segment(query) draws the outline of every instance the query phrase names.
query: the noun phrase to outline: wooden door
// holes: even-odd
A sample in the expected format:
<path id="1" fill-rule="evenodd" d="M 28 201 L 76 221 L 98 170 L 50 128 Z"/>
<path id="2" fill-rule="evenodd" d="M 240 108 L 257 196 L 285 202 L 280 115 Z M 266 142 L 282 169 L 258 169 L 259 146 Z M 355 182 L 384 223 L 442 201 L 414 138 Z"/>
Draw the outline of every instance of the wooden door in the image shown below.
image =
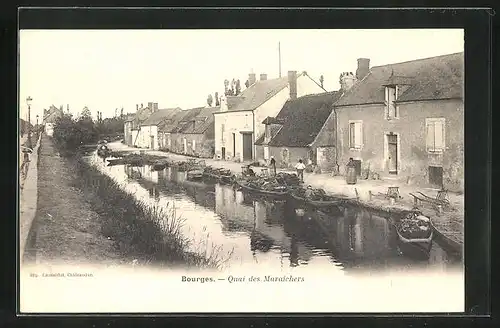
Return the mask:
<path id="1" fill-rule="evenodd" d="M 150 136 L 150 148 L 153 149 L 154 149 L 154 136 Z"/>
<path id="2" fill-rule="evenodd" d="M 225 160 L 226 159 L 225 148 L 226 147 L 222 147 L 221 151 L 222 149 L 222 160 Z"/>
<path id="3" fill-rule="evenodd" d="M 441 167 L 433 166 L 429 166 L 429 183 L 434 187 L 438 188 L 442 188 L 443 186 L 443 168 Z"/>
<path id="4" fill-rule="evenodd" d="M 389 173 L 392 174 L 397 174 L 398 172 L 398 150 L 397 135 L 387 135 L 388 141 L 388 165 Z"/>
<path id="5" fill-rule="evenodd" d="M 242 134 L 243 140 L 243 160 L 245 161 L 254 159 L 253 158 L 253 150 L 252 133 L 244 133 L 246 134 Z"/>

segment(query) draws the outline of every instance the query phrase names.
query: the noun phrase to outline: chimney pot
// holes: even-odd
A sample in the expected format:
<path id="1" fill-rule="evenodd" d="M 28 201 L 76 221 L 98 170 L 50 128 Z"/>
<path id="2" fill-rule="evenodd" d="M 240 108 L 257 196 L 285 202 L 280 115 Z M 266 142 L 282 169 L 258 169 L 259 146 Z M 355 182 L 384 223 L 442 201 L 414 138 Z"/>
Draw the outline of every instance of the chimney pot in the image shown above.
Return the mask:
<path id="1" fill-rule="evenodd" d="M 256 74 L 254 73 L 249 73 L 249 79 L 248 77 L 249 82 L 249 86 L 253 85 L 256 81 Z"/>
<path id="2" fill-rule="evenodd" d="M 357 61 L 356 79 L 361 80 L 367 75 L 368 75 L 370 68 L 370 59 L 366 58 L 358 58 Z"/>
<path id="3" fill-rule="evenodd" d="M 263 73 L 264 74 L 260 74 L 260 80 L 263 81 L 267 80 L 267 74 Z"/>
<path id="4" fill-rule="evenodd" d="M 297 97 L 297 72 L 295 71 L 288 71 L 288 78 L 290 94 L 290 99 L 296 99 Z"/>

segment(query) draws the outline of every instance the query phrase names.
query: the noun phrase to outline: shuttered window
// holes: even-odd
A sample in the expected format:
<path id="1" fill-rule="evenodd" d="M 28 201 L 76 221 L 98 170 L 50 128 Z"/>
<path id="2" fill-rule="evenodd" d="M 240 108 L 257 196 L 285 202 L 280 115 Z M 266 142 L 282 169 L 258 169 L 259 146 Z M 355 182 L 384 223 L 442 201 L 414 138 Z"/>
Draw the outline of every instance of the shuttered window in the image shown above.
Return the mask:
<path id="1" fill-rule="evenodd" d="M 360 121 L 353 121 L 349 123 L 349 147 L 352 149 L 361 149 L 362 147 L 363 141 L 362 143 L 363 138 L 362 133 L 362 122 Z"/>
<path id="2" fill-rule="evenodd" d="M 428 152 L 440 152 L 444 151 L 445 147 L 445 118 L 427 118 L 426 121 L 426 147 Z"/>

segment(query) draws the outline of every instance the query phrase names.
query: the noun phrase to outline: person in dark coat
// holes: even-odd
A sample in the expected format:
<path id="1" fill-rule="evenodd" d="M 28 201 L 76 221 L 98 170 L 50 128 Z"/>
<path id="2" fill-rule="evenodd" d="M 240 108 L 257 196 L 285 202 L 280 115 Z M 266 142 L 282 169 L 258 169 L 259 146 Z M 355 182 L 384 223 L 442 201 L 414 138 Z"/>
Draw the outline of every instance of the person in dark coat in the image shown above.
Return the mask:
<path id="1" fill-rule="evenodd" d="M 276 175 L 276 162 L 273 156 L 271 156 L 270 163 L 271 167 L 273 171 L 273 174 Z"/>

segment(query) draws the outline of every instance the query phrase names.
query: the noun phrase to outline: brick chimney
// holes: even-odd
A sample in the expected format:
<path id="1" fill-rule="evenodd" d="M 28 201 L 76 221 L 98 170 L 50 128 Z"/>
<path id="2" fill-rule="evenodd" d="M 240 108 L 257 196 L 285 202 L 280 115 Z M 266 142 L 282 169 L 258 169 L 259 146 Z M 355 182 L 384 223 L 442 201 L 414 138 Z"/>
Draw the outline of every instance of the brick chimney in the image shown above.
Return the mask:
<path id="1" fill-rule="evenodd" d="M 370 59 L 366 58 L 358 58 L 357 61 L 356 79 L 361 80 L 369 73 L 370 67 Z"/>
<path id="2" fill-rule="evenodd" d="M 290 94 L 290 99 L 296 99 L 297 97 L 297 72 L 295 71 L 288 71 L 288 79 Z"/>
<path id="3" fill-rule="evenodd" d="M 158 111 L 158 103 L 154 103 L 152 104 L 153 110 L 151 111 L 155 112 Z"/>
<path id="4" fill-rule="evenodd" d="M 249 73 L 248 82 L 249 80 L 249 86 L 253 85 L 256 81 L 256 74 L 254 73 Z"/>
<path id="5" fill-rule="evenodd" d="M 260 75 L 260 80 L 263 81 L 267 80 L 267 74 L 263 73 L 261 74 Z"/>
<path id="6" fill-rule="evenodd" d="M 224 112 L 228 110 L 227 99 L 228 98 L 224 95 L 220 96 L 220 110 L 218 111 L 223 112 Z"/>

